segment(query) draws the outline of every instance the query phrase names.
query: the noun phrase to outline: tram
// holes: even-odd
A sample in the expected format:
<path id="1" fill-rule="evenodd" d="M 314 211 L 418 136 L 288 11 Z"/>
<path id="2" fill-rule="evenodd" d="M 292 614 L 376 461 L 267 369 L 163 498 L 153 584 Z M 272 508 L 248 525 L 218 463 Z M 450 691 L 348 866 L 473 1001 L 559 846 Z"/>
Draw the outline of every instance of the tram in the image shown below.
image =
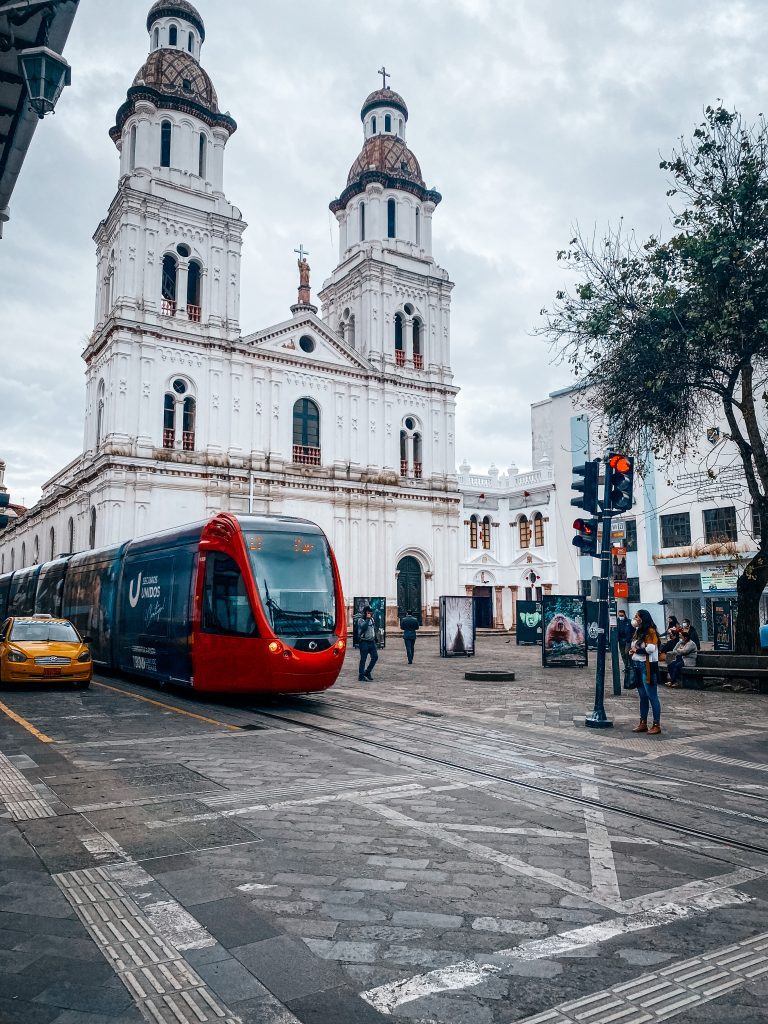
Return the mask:
<path id="1" fill-rule="evenodd" d="M 0 576 L 0 622 L 10 615 L 48 614 L 68 618 L 89 641 L 94 665 L 200 691 L 250 694 L 311 692 L 329 688 L 339 676 L 346 649 L 346 625 L 340 577 L 334 554 L 322 530 L 310 521 L 280 516 L 238 515 L 222 512 L 205 521 L 126 542 L 117 546 L 75 554 Z"/>

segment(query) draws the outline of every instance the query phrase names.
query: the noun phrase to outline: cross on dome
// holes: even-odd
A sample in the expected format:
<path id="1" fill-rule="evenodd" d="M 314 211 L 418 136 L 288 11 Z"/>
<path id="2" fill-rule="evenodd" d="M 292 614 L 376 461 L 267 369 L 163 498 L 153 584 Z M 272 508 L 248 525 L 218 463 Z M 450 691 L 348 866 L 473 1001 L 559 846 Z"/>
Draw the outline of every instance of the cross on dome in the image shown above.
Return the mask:
<path id="1" fill-rule="evenodd" d="M 382 88 L 385 89 L 389 88 L 386 81 L 387 78 L 391 77 L 391 74 L 386 72 L 385 64 L 384 66 L 383 64 L 381 69 L 379 69 L 377 73 L 382 75 Z"/>

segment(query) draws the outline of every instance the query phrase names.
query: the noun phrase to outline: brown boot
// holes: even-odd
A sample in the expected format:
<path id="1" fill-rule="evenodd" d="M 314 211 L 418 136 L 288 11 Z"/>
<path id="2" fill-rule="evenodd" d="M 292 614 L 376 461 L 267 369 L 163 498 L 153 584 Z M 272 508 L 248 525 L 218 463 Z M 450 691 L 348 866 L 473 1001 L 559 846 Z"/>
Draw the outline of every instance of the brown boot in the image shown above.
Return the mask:
<path id="1" fill-rule="evenodd" d="M 647 730 L 649 735 L 657 735 L 661 733 L 660 723 L 654 722 L 651 727 L 651 728 Z"/>
<path id="2" fill-rule="evenodd" d="M 639 724 L 635 727 L 632 731 L 636 733 L 647 732 L 648 730 L 647 724 L 646 720 L 640 720 Z"/>

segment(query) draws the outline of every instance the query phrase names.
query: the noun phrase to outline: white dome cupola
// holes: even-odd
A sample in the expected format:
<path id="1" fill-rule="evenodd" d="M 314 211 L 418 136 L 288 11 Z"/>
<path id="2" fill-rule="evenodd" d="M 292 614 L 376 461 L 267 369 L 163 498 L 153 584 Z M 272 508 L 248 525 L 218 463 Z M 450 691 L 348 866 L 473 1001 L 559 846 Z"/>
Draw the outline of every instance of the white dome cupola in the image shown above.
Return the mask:
<path id="1" fill-rule="evenodd" d="M 194 57 L 199 58 L 201 46 L 205 38 L 204 24 L 201 17 L 193 5 L 186 0 L 156 0 L 148 13 L 147 22 L 147 29 L 150 35 L 150 52 L 163 47 L 183 50 Z"/>

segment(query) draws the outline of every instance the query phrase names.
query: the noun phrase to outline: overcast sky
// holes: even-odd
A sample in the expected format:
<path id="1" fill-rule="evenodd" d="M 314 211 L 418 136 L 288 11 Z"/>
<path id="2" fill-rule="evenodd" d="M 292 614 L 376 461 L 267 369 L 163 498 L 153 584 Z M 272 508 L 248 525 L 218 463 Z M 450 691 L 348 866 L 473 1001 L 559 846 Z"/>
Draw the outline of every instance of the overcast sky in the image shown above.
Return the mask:
<path id="1" fill-rule="evenodd" d="M 643 236 L 668 226 L 664 177 L 657 164 L 681 134 L 690 134 L 704 106 L 720 98 L 752 119 L 765 107 L 768 2 L 698 0 L 391 0 L 382 5 L 362 0 L 198 0 L 207 33 L 201 60 L 214 81 L 222 110 L 229 110 L 240 126 L 226 149 L 225 191 L 248 222 L 243 253 L 241 323 L 244 334 L 284 320 L 297 291 L 294 249 L 301 241 L 309 251 L 314 291 L 338 261 L 336 223 L 326 207 L 341 190 L 363 140 L 359 112 L 364 97 L 381 83 L 375 72 L 384 62 L 409 108 L 408 139 L 428 183 L 445 197 L 434 215 L 434 255 L 455 283 L 452 300 L 452 363 L 460 393 L 456 455 L 484 473 L 490 464 L 531 466 L 529 405 L 570 380 L 567 369 L 551 366 L 547 343 L 532 336 L 540 310 L 568 278 L 554 258 L 577 224 L 588 230 L 623 218 Z M 8 462 L 7 482 L 15 500 L 36 501 L 41 483 L 81 451 L 84 396 L 82 350 L 93 323 L 95 264 L 92 233 L 105 214 L 117 185 L 118 155 L 106 132 L 149 48 L 144 22 L 151 0 L 82 0 L 65 52 L 74 71 L 55 113 L 39 126 L 12 199 L 10 220 L 0 241 L 0 457 Z"/>

